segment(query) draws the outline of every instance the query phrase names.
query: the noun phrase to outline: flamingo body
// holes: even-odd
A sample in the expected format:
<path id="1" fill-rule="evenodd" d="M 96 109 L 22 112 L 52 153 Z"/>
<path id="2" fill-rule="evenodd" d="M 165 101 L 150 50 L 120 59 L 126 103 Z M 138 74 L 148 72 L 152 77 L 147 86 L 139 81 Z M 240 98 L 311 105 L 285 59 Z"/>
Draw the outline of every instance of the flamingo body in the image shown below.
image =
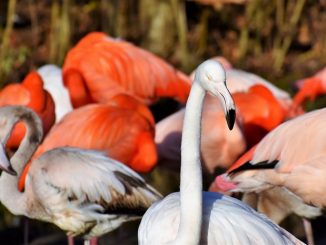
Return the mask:
<path id="1" fill-rule="evenodd" d="M 138 111 L 131 108 L 125 108 L 119 105 L 113 104 L 93 104 L 82 107 L 75 110 L 66 115 L 60 122 L 53 127 L 36 152 L 34 156 L 38 156 L 51 149 L 62 146 L 71 146 L 86 149 L 92 149 L 104 151 L 107 155 L 124 163 L 137 171 L 144 172 L 148 172 L 155 166 L 157 159 L 156 147 L 154 141 L 154 120 L 148 109 L 133 99 L 133 102 L 138 103 L 142 111 Z M 143 111 L 148 114 L 142 114 Z"/>
<path id="2" fill-rule="evenodd" d="M 116 94 L 124 93 L 133 96 L 142 102 L 148 104 L 155 102 L 160 97 L 172 97 L 182 102 L 186 101 L 190 89 L 189 78 L 174 68 L 158 57 L 125 41 L 109 37 L 103 33 L 93 32 L 84 37 L 76 46 L 69 51 L 65 60 L 63 67 L 64 84 L 68 88 L 73 106 L 76 107 L 92 102 L 99 102 L 104 103 L 109 101 Z"/>
<path id="3" fill-rule="evenodd" d="M 102 151 L 112 158 L 122 162 L 136 171 L 143 172 L 148 172 L 153 169 L 157 162 L 157 153 L 156 146 L 154 142 L 154 119 L 149 109 L 141 103 L 127 95 L 118 95 L 111 99 L 110 104 L 90 104 L 74 110 L 63 117 L 61 121 L 53 126 L 33 156 L 34 159 L 45 152 L 58 147 L 68 146 Z M 31 162 L 29 162 L 26 166 L 20 177 L 18 185 L 18 190 L 23 191 L 25 187 L 25 181 Z"/>

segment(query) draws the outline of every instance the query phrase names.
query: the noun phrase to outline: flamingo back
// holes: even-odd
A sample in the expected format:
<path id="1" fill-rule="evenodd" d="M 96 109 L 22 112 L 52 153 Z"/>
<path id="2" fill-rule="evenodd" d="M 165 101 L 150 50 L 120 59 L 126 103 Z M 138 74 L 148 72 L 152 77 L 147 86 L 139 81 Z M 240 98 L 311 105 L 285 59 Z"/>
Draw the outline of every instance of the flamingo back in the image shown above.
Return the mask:
<path id="1" fill-rule="evenodd" d="M 73 48 L 69 52 L 64 63 L 63 70 L 64 82 L 69 91 L 74 106 L 80 106 L 88 101 L 107 102 L 116 94 L 125 93 L 135 97 L 146 104 L 150 104 L 156 101 L 160 97 L 171 97 L 185 103 L 190 90 L 190 83 L 189 78 L 158 57 L 125 41 L 119 39 L 115 39 L 100 33 L 95 32 L 87 35 Z M 82 91 L 84 98 L 80 98 L 80 94 L 73 93 L 75 90 Z"/>

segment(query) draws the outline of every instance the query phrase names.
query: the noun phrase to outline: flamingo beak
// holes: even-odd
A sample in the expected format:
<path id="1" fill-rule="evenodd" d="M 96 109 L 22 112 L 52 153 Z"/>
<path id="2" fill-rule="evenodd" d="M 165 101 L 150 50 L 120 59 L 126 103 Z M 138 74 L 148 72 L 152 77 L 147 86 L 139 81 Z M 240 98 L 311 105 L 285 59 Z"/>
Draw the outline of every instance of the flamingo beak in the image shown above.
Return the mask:
<path id="1" fill-rule="evenodd" d="M 222 104 L 224 111 L 228 127 L 231 131 L 233 128 L 235 123 L 236 115 L 235 104 L 231 95 L 225 84 L 219 84 L 213 94 L 217 96 L 220 100 Z"/>
<path id="2" fill-rule="evenodd" d="M 235 109 L 232 108 L 230 109 L 226 112 L 226 119 L 228 126 L 229 130 L 232 130 L 234 126 L 236 117 L 236 113 Z"/>
<path id="3" fill-rule="evenodd" d="M 16 171 L 13 169 L 7 156 L 6 155 L 5 149 L 3 144 L 1 142 L 0 145 L 0 169 L 8 173 L 9 174 L 13 175 L 17 175 Z"/>
<path id="4" fill-rule="evenodd" d="M 227 192 L 232 190 L 236 188 L 237 187 L 236 183 L 233 183 L 229 178 L 227 174 L 223 174 L 218 176 L 217 176 L 215 180 L 215 184 L 219 190 L 221 190 L 223 192 Z"/>

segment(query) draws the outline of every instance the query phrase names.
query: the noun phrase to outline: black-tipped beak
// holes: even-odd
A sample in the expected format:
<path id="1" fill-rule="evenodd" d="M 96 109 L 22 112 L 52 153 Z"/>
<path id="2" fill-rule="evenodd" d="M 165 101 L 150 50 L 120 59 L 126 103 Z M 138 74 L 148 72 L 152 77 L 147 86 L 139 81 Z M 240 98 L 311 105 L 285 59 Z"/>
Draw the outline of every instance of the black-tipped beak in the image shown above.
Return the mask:
<path id="1" fill-rule="evenodd" d="M 17 172 L 13 169 L 11 165 L 9 165 L 5 167 L 4 166 L 0 164 L 0 169 L 6 172 L 11 175 L 17 176 Z"/>
<path id="2" fill-rule="evenodd" d="M 232 130 L 234 126 L 236 117 L 236 111 L 233 109 L 231 109 L 227 111 L 226 115 L 226 119 L 228 126 L 229 129 Z"/>

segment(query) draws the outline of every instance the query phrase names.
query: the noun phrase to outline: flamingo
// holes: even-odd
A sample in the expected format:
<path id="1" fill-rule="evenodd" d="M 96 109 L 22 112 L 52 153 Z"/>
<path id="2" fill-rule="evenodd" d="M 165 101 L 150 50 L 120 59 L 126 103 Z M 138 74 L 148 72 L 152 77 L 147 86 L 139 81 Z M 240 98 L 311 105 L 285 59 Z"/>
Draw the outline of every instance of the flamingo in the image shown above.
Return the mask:
<path id="1" fill-rule="evenodd" d="M 55 121 L 54 103 L 52 98 L 50 94 L 44 89 L 43 81 L 36 71 L 31 71 L 25 78 L 21 84 L 10 84 L 4 87 L 0 92 L 0 106 L 13 105 L 23 105 L 28 107 L 32 109 L 39 115 L 42 120 L 44 133 L 47 133 Z M 25 129 L 22 123 L 18 123 L 15 127 L 11 136 L 7 143 L 7 147 L 11 149 L 17 149 L 21 141 L 25 134 Z"/>
<path id="2" fill-rule="evenodd" d="M 260 84 L 249 87 L 248 92 L 236 92 L 232 94 L 238 109 L 238 119 L 233 131 L 229 132 L 224 122 L 224 114 L 223 109 L 220 105 L 215 103 L 213 96 L 207 95 L 204 101 L 202 130 L 205 137 L 201 137 L 201 152 L 205 169 L 208 173 L 212 174 L 217 167 L 228 168 L 247 148 L 256 143 L 268 132 L 285 120 L 285 114 L 282 105 L 267 88 Z M 181 110 L 164 119 L 156 124 L 156 130 L 155 141 L 157 145 L 158 152 L 159 164 L 165 166 L 172 168 L 177 168 L 180 164 L 180 151 L 182 124 L 185 114 L 185 109 Z"/>
<path id="3" fill-rule="evenodd" d="M 107 104 L 91 104 L 76 109 L 64 116 L 60 122 L 54 125 L 34 154 L 33 159 L 37 158 L 45 152 L 58 147 L 68 146 L 103 151 L 108 156 L 123 163 L 138 172 L 148 172 L 152 170 L 157 162 L 157 152 L 154 137 L 155 124 L 154 119 L 149 109 L 144 105 L 135 99 L 127 95 L 117 95 Z M 23 191 L 26 176 L 31 163 L 27 164 L 19 181 L 19 189 Z"/>
<path id="4" fill-rule="evenodd" d="M 87 239 L 100 236 L 117 228 L 124 222 L 139 218 L 150 205 L 161 197 L 159 193 L 145 182 L 139 175 L 121 163 L 105 156 L 101 152 L 69 147 L 61 147 L 44 153 L 32 162 L 26 181 L 24 192 L 18 192 L 17 185 L 18 177 L 3 173 L 0 178 L 0 200 L 14 215 L 23 215 L 30 218 L 53 223 L 72 236 L 82 235 Z M 3 150 L 14 124 L 20 121 L 24 122 L 27 128 L 27 132 L 20 146 L 10 160 L 15 171 L 20 175 L 25 165 L 30 159 L 42 139 L 42 126 L 39 117 L 30 109 L 20 106 L 8 106 L 0 109 L 0 119 L 2 127 L 1 134 L 1 160 L 9 162 Z"/>
<path id="5" fill-rule="evenodd" d="M 67 89 L 63 85 L 62 73 L 61 68 L 55 65 L 49 64 L 41 67 L 37 69 L 38 74 L 42 77 L 44 84 L 44 89 L 51 95 L 55 105 L 55 123 L 59 122 L 63 116 L 73 110 L 72 104 L 69 97 L 69 93 Z"/>
<path id="6" fill-rule="evenodd" d="M 325 186 L 325 148 L 326 150 L 324 124 L 326 117 L 326 109 L 320 109 L 303 115 L 282 124 L 272 131 L 254 148 L 230 168 L 226 174 L 217 177 L 215 181 L 215 185 L 224 191 L 258 192 L 264 195 L 273 195 L 275 200 L 279 200 L 280 211 L 284 210 L 284 213 L 278 214 L 277 220 L 280 221 L 288 214 L 292 212 L 304 218 L 312 218 L 321 215 L 321 209 L 326 206 L 325 198 L 323 192 Z M 304 219 L 309 242 L 312 243 L 310 226 Z"/>
<path id="7" fill-rule="evenodd" d="M 190 83 L 189 78 L 158 57 L 145 50 L 139 48 L 128 42 L 118 39 L 112 38 L 103 33 L 97 32 L 92 32 L 87 35 L 73 48 L 68 53 L 65 59 L 63 67 L 63 75 L 64 83 L 69 92 L 72 103 L 74 107 L 79 107 L 91 102 L 98 102 L 102 103 L 107 102 L 116 94 L 125 93 L 134 97 L 144 103 L 148 105 L 153 103 L 161 97 L 169 97 L 177 99 L 181 102 L 185 102 L 188 96 L 190 89 Z"/>
<path id="8" fill-rule="evenodd" d="M 221 101 L 228 124 L 229 129 L 232 129 L 235 121 L 235 110 L 234 103 L 225 83 L 226 78 L 224 69 L 218 62 L 209 60 L 200 65 L 197 69 L 195 77 L 187 103 L 183 130 L 181 154 L 182 154 L 180 179 L 180 192 L 171 194 L 150 207 L 142 218 L 138 233 L 139 245 L 152 244 L 176 244 L 180 245 L 205 244 L 303 244 L 289 233 L 273 223 L 267 218 L 236 199 L 216 193 L 202 192 L 202 178 L 200 162 L 200 128 L 201 112 L 206 91 L 210 92 Z"/>

